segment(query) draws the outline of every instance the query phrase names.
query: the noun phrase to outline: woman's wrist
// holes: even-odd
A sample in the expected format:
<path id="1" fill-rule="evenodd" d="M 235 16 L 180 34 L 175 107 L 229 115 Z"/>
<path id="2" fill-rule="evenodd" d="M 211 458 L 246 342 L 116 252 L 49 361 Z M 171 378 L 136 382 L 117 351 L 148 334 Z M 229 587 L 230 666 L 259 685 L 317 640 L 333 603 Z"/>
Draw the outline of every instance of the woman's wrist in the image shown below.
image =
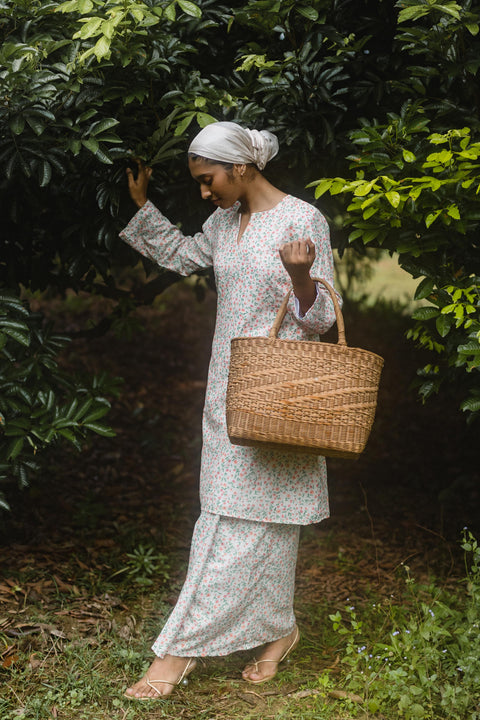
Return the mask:
<path id="1" fill-rule="evenodd" d="M 309 275 L 308 278 L 300 280 L 292 280 L 293 291 L 299 303 L 300 309 L 303 315 L 306 314 L 315 301 L 317 293 L 316 285 Z"/>

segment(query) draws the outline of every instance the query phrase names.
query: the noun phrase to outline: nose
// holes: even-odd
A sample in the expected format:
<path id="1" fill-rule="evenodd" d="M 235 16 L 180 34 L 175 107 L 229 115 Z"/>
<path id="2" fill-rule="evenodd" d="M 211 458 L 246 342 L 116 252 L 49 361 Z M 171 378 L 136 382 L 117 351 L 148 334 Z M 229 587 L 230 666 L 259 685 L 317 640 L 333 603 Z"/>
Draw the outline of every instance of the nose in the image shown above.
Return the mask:
<path id="1" fill-rule="evenodd" d="M 207 185 L 201 184 L 200 186 L 200 190 L 202 199 L 206 199 L 210 198 L 211 194 L 211 190 L 210 189 Z"/>

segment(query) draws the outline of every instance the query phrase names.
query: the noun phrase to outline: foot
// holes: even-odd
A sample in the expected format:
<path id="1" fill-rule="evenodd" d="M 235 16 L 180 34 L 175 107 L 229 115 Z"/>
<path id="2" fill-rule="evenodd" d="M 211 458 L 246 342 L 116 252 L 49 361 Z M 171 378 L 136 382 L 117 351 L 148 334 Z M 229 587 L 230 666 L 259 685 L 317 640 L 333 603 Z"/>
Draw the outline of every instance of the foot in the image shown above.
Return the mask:
<path id="1" fill-rule="evenodd" d="M 171 694 L 175 686 L 183 680 L 195 666 L 195 660 L 182 657 L 167 655 L 163 658 L 156 658 L 152 663 L 144 676 L 136 683 L 125 691 L 125 696 L 132 699 L 155 699 L 160 696 L 165 697 Z"/>
<path id="2" fill-rule="evenodd" d="M 289 653 L 295 648 L 298 643 L 299 637 L 299 632 L 296 625 L 294 629 L 288 636 L 264 645 L 262 650 L 258 657 L 252 662 L 247 665 L 243 671 L 242 676 L 244 680 L 254 683 L 259 684 L 273 678 L 277 672 L 279 663 L 286 659 Z"/>

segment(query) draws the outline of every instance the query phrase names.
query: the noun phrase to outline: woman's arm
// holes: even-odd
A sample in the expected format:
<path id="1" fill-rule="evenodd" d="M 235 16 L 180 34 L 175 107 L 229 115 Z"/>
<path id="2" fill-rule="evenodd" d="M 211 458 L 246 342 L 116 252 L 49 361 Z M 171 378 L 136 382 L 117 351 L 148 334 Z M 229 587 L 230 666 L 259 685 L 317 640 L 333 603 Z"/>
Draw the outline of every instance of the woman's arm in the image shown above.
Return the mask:
<path id="1" fill-rule="evenodd" d="M 292 312 L 297 322 L 310 334 L 323 334 L 335 323 L 336 318 L 334 308 L 329 293 L 323 285 L 316 283 L 311 279 L 316 277 L 324 279 L 333 286 L 334 282 L 333 257 L 331 248 L 328 224 L 323 216 L 319 211 L 312 208 L 312 214 L 301 231 L 302 240 L 296 239 L 287 243 L 279 249 L 280 257 L 291 279 L 295 296 L 298 301 L 298 311 L 292 305 Z M 299 234 L 298 229 L 292 228 L 292 235 Z M 341 299 L 337 292 L 340 303 Z"/>
<path id="2" fill-rule="evenodd" d="M 148 183 L 152 174 L 152 169 L 144 166 L 141 162 L 137 160 L 138 170 L 136 178 L 131 168 L 127 168 L 128 186 L 131 197 L 139 209 L 132 219 L 120 234 L 121 238 L 139 252 L 159 265 L 182 275 L 189 275 L 197 270 L 212 266 L 212 246 L 209 220 L 204 224 L 203 231 L 192 236 L 186 236 L 161 213 L 147 198 Z"/>

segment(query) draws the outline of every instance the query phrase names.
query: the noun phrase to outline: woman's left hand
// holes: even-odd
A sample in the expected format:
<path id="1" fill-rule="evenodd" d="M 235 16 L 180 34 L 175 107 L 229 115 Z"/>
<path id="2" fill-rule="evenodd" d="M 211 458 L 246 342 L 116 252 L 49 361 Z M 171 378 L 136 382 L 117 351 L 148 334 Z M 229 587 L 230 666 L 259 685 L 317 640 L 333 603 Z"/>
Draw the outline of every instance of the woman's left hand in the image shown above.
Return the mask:
<path id="1" fill-rule="evenodd" d="M 301 285 L 310 279 L 310 269 L 315 259 L 315 246 L 310 239 L 305 240 L 296 240 L 286 243 L 279 248 L 280 257 L 285 268 L 291 277 L 293 285 Z"/>
<path id="2" fill-rule="evenodd" d="M 279 249 L 280 258 L 292 281 L 293 291 L 299 302 L 302 314 L 305 314 L 314 303 L 316 296 L 316 287 L 314 282 L 310 276 L 310 270 L 315 259 L 315 246 L 310 239 L 305 240 L 296 240 L 282 245 Z"/>

